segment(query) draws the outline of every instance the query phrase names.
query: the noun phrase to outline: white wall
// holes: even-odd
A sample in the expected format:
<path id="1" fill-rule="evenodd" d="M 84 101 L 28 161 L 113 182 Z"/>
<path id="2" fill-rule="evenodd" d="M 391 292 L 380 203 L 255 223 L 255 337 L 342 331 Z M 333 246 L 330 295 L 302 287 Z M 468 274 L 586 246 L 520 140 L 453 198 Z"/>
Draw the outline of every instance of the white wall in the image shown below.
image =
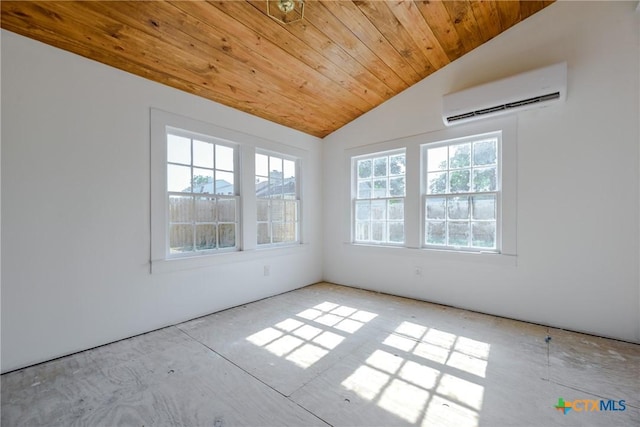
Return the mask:
<path id="1" fill-rule="evenodd" d="M 2 368 L 4 372 L 144 332 L 313 283 L 322 279 L 321 216 L 314 213 L 321 210 L 321 143 L 319 139 L 146 80 L 2 30 L 2 284 Z M 150 274 L 150 158 L 149 111 L 152 107 L 304 149 L 310 158 L 302 175 L 306 246 L 286 256 L 275 250 L 257 259 L 171 273 Z M 270 276 L 263 276 L 264 264 L 270 264 Z"/>
<path id="2" fill-rule="evenodd" d="M 324 139 L 324 212 L 325 216 L 324 277 L 329 281 L 575 330 L 632 341 L 640 342 L 639 274 L 639 125 L 639 19 L 635 2 L 560 2 L 554 4 Z M 350 208 L 343 194 L 346 172 L 345 150 L 366 144 L 441 130 L 441 95 L 564 60 L 568 62 L 568 100 L 561 105 L 518 114 L 517 199 L 517 265 L 477 262 L 471 257 L 458 258 L 418 249 L 380 250 L 349 245 L 340 230 Z M 415 266 L 423 269 L 422 277 L 414 274 Z"/>

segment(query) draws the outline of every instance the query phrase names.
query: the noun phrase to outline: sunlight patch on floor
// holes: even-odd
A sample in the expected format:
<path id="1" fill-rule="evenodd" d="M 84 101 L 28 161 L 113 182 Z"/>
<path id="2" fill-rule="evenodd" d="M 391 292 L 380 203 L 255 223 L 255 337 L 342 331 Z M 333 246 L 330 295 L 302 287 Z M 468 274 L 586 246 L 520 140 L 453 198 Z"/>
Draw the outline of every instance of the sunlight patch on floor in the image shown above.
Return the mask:
<path id="1" fill-rule="evenodd" d="M 289 361 L 302 368 L 308 368 L 321 359 L 338 346 L 346 338 L 342 333 L 353 334 L 368 322 L 375 318 L 377 314 L 355 308 L 337 304 L 326 301 L 313 307 L 296 314 L 295 318 L 288 318 L 247 337 L 246 340 L 257 346 L 261 347 L 275 355 Z"/>
<path id="2" fill-rule="evenodd" d="M 363 364 L 341 383 L 344 388 L 354 392 L 363 399 L 374 402 L 379 407 L 413 424 L 472 427 L 477 427 L 484 396 L 483 379 L 485 375 L 490 349 L 490 344 L 411 322 L 403 322 L 382 341 L 380 348 L 373 351 Z"/>

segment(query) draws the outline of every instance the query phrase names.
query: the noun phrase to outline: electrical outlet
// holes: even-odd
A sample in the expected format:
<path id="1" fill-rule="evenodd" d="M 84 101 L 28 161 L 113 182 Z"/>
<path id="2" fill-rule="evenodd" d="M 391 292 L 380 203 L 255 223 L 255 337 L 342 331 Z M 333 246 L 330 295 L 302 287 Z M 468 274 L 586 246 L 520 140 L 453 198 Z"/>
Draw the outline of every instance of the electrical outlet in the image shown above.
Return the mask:
<path id="1" fill-rule="evenodd" d="M 269 265 L 265 265 L 263 269 L 264 276 L 269 276 L 270 274 L 270 267 Z"/>

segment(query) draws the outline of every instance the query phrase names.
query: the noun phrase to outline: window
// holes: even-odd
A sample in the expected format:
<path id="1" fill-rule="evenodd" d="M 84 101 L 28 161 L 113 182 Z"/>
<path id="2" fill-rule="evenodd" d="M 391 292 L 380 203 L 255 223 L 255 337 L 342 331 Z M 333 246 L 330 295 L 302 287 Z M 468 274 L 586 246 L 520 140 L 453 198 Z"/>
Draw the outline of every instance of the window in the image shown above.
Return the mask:
<path id="1" fill-rule="evenodd" d="M 257 244 L 262 245 L 294 243 L 299 242 L 299 205 L 296 160 L 277 155 L 257 152 L 255 158 L 256 205 L 257 211 Z"/>
<path id="2" fill-rule="evenodd" d="M 237 158 L 236 149 L 233 145 L 208 136 L 196 134 L 175 128 L 166 127 L 167 160 L 168 246 L 168 256 L 192 255 L 205 252 L 238 249 L 239 213 L 239 200 L 237 184 Z"/>
<path id="3" fill-rule="evenodd" d="M 500 227 L 500 158 L 501 132 L 496 132 L 467 138 L 439 142 L 423 146 L 423 162 L 425 174 L 424 217 L 424 246 L 459 250 L 500 252 Z"/>
<path id="4" fill-rule="evenodd" d="M 354 231 L 353 240 L 357 243 L 403 245 L 405 240 L 404 218 L 405 186 L 405 170 L 406 166 L 405 151 L 401 150 L 352 158 L 352 166 L 355 186 L 354 191 L 353 209 Z"/>

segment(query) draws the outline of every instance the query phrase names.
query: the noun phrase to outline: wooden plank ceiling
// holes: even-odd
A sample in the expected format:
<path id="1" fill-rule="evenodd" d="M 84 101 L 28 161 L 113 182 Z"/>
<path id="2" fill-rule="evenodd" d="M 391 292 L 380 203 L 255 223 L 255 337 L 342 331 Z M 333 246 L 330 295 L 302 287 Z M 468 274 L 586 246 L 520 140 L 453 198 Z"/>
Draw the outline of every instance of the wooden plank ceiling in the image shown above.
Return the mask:
<path id="1" fill-rule="evenodd" d="M 548 5 L 551 1 L 505 1 L 483 0 L 459 1 L 323 1 L 307 0 L 304 20 L 284 25 L 266 15 L 266 0 L 228 1 L 1 1 L 1 26 L 5 29 L 129 72 L 194 94 L 319 137 L 325 136 Z"/>

